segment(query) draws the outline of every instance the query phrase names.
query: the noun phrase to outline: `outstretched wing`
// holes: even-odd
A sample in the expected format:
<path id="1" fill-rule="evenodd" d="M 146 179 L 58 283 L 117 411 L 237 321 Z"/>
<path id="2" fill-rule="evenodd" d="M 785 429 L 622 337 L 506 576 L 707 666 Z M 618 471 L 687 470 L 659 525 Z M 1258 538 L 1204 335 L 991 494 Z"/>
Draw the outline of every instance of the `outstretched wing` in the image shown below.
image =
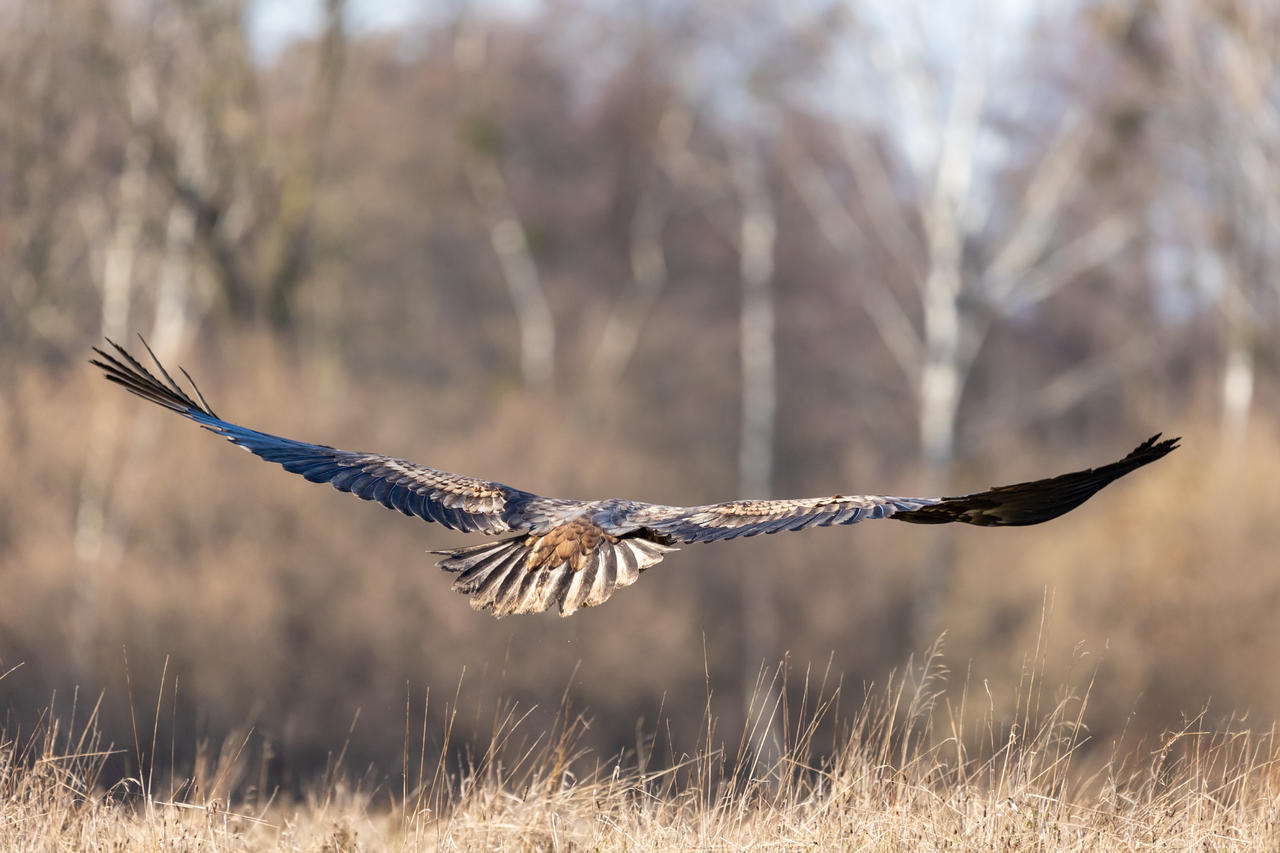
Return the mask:
<path id="1" fill-rule="evenodd" d="M 1179 437 L 1161 440 L 1161 434 L 1155 434 L 1120 460 L 1097 468 L 1074 472 L 1040 480 L 992 488 L 987 491 L 935 500 L 918 509 L 895 514 L 894 519 L 914 523 L 932 524 L 958 522 L 984 526 L 1023 526 L 1037 524 L 1060 516 L 1082 504 L 1105 486 L 1133 471 L 1163 457 L 1178 447 Z"/>
<path id="2" fill-rule="evenodd" d="M 578 505 L 575 501 L 545 498 L 496 482 L 463 476 L 379 454 L 344 451 L 259 432 L 222 420 L 213 412 L 192 380 L 196 400 L 185 394 L 147 347 L 164 381 L 154 376 L 122 347 L 108 340 L 116 355 L 94 348 L 100 358 L 90 361 L 105 372 L 106 378 L 139 396 L 190 419 L 232 443 L 315 483 L 330 483 L 334 488 L 455 530 L 494 533 L 547 530 L 560 520 L 561 513 Z"/>
<path id="3" fill-rule="evenodd" d="M 993 488 L 983 492 L 945 498 L 913 498 L 871 495 L 782 500 L 748 500 L 693 507 L 676 507 L 633 503 L 614 518 L 619 529 L 646 529 L 663 541 L 683 543 L 708 542 L 822 526 L 853 524 L 865 519 L 892 518 L 913 523 L 930 524 L 958 522 L 984 526 L 1017 526 L 1041 523 L 1074 509 L 1110 482 L 1166 455 L 1177 447 L 1178 437 L 1161 441 L 1158 433 L 1119 461 L 1094 469 L 1089 469 L 1041 480 Z"/>

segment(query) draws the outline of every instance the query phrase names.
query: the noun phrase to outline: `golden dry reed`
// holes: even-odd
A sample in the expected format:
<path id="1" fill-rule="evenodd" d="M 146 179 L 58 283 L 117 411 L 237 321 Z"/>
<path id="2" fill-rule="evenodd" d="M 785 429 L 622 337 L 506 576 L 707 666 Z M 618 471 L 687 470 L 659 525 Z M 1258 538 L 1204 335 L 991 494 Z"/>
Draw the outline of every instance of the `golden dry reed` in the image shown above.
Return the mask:
<path id="1" fill-rule="evenodd" d="M 1119 746 L 1094 743 L 1084 724 L 1090 691 L 1053 698 L 1038 665 L 1024 668 L 1015 717 L 998 720 L 989 691 L 964 689 L 957 705 L 943 699 L 947 670 L 936 647 L 917 664 L 852 700 L 853 691 L 820 672 L 793 673 L 785 660 L 773 673 L 762 673 L 749 723 L 736 739 L 724 742 L 708 709 L 699 742 L 687 753 L 664 743 L 662 719 L 623 754 L 603 757 L 580 745 L 588 721 L 563 701 L 551 730 L 534 730 L 529 713 L 510 703 L 498 707 L 487 743 L 466 745 L 452 742 L 456 695 L 437 732 L 406 701 L 403 765 L 391 772 L 350 773 L 339 748 L 327 773 L 297 797 L 259 787 L 242 732 L 216 751 L 203 744 L 194 767 L 184 775 L 143 760 L 157 754 L 151 708 L 137 708 L 135 743 L 122 749 L 146 770 L 107 788 L 100 784 L 104 763 L 121 749 L 101 742 L 96 709 L 64 723 L 51 711 L 34 736 L 5 736 L 0 753 L 0 848 L 10 850 L 229 851 L 525 850 L 1091 850 L 1280 850 L 1280 769 L 1276 730 L 1251 731 L 1238 725 L 1209 731 L 1202 715 L 1155 742 Z"/>

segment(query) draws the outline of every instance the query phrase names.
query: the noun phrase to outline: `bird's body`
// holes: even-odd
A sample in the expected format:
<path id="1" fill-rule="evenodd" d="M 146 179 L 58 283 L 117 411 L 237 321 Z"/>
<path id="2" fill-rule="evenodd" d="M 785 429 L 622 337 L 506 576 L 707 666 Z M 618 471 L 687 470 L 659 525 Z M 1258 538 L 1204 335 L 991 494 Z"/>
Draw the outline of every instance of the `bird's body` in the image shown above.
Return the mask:
<path id="1" fill-rule="evenodd" d="M 192 382 L 196 400 L 185 394 L 156 360 L 163 381 L 155 377 L 120 346 L 110 341 L 116 355 L 95 348 L 107 378 L 137 395 L 180 414 L 262 458 L 314 482 L 328 482 L 336 488 L 451 529 L 495 535 L 516 534 L 491 542 L 442 552 L 441 568 L 457 574 L 453 588 L 469 596 L 473 607 L 501 615 L 538 612 L 555 607 L 566 616 L 580 608 L 602 604 L 614 590 L 634 583 L 641 573 L 681 545 L 886 518 L 922 524 L 960 522 L 984 526 L 1036 525 L 1073 509 L 1110 482 L 1169 453 L 1179 440 L 1152 437 L 1119 461 L 1101 467 L 956 497 L 914 498 L 874 495 L 836 496 L 790 500 L 742 500 L 692 507 L 667 506 L 622 499 L 580 500 L 544 497 L 489 480 L 464 476 L 379 454 L 350 452 L 258 432 L 218 418 Z"/>

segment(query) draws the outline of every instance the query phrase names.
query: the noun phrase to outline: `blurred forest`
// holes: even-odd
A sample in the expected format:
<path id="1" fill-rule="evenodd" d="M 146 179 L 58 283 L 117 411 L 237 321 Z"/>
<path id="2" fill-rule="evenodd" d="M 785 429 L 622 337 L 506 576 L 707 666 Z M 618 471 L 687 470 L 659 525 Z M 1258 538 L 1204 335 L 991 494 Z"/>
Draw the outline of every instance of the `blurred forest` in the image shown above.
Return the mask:
<path id="1" fill-rule="evenodd" d="M 131 702 L 181 751 L 249 724 L 285 777 L 321 770 L 351 728 L 348 764 L 399 768 L 409 704 L 435 719 L 456 708 L 459 734 L 487 730 L 500 700 L 549 719 L 565 698 L 591 718 L 586 742 L 614 753 L 659 727 L 677 744 L 695 741 L 707 704 L 733 740 L 760 668 L 831 668 L 847 687 L 878 683 L 942 634 L 956 689 L 1011 707 L 1025 660 L 1037 654 L 1063 689 L 1093 682 L 1087 721 L 1099 744 L 1158 730 L 1209 708 L 1207 726 L 1244 715 L 1263 729 L 1280 714 L 1280 571 L 1280 400 L 1277 395 L 1280 241 L 1280 5 L 1249 0 L 1065 2 L 1017 13 L 988 6 L 847 2 L 700 4 L 551 0 L 514 11 L 445 3 L 394 31 L 353 29 L 343 0 L 325 0 L 321 31 L 267 56 L 253 48 L 243 5 L 232 0 L 47 0 L 0 7 L 0 455 L 9 485 L 0 495 L 0 673 L 0 703 L 15 726 L 103 695 L 103 726 L 116 743 L 134 743 Z M 288 476 L 109 386 L 86 363 L 90 346 L 138 333 L 193 374 L 220 415 L 259 429 L 354 450 L 375 450 L 549 494 L 690 504 L 741 497 L 962 492 L 1112 461 L 1157 430 L 1184 436 L 1184 448 L 1049 526 L 1007 530 L 928 528 L 882 523 L 684 549 L 596 611 L 492 621 L 454 594 L 426 549 L 477 542 Z"/>

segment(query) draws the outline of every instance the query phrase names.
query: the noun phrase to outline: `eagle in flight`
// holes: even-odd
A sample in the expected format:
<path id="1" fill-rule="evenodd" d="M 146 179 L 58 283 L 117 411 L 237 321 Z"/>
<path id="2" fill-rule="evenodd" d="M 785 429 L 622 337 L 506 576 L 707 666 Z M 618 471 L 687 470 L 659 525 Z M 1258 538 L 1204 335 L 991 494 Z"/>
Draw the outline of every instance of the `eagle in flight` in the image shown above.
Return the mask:
<path id="1" fill-rule="evenodd" d="M 885 518 L 920 524 L 960 522 L 984 526 L 1018 526 L 1042 523 L 1072 510 L 1109 483 L 1170 453 L 1180 440 L 1153 436 L 1119 461 L 1096 468 L 954 497 L 918 498 L 875 495 L 847 495 L 787 500 L 743 500 L 689 507 L 659 505 L 624 499 L 582 500 L 544 497 L 489 480 L 459 475 L 380 454 L 351 452 L 263 433 L 218 418 L 186 371 L 196 400 L 181 389 L 143 341 L 163 380 L 156 377 L 119 345 L 107 339 L 115 354 L 94 347 L 99 357 L 90 362 L 105 371 L 106 378 L 137 395 L 192 420 L 234 444 L 290 472 L 454 530 L 509 537 L 443 552 L 439 567 L 457 575 L 452 589 L 469 596 L 472 607 L 498 616 L 558 609 L 562 616 L 605 602 L 617 588 L 628 586 L 677 546 Z"/>

